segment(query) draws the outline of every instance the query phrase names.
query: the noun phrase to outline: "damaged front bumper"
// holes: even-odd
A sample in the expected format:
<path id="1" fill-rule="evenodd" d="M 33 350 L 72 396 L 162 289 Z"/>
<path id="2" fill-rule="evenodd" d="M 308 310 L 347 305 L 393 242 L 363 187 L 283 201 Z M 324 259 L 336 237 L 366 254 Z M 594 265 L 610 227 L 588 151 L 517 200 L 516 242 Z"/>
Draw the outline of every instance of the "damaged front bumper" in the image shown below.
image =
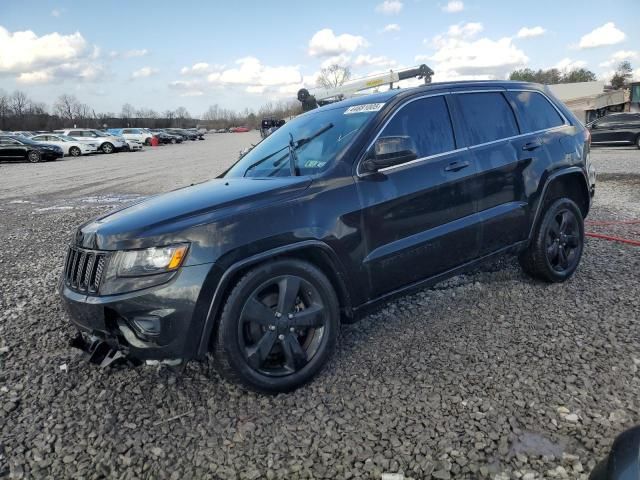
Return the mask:
<path id="1" fill-rule="evenodd" d="M 212 264 L 183 267 L 168 283 L 118 295 L 90 295 L 73 290 L 61 279 L 59 290 L 63 305 L 71 321 L 78 330 L 78 335 L 71 340 L 71 345 L 88 353 L 92 362 L 104 366 L 124 358 L 135 361 L 157 361 L 172 364 L 190 360 L 196 355 L 208 309 L 210 294 L 202 290 Z"/>

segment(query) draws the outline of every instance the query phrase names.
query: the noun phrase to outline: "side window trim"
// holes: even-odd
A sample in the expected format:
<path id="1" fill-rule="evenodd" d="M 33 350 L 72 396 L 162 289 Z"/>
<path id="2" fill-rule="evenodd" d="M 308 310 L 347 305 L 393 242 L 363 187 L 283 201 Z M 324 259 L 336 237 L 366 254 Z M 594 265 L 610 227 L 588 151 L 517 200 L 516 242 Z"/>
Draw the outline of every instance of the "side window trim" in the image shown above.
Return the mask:
<path id="1" fill-rule="evenodd" d="M 400 110 L 410 103 L 421 99 L 439 96 L 444 96 L 447 106 L 452 126 L 456 149 L 417 159 L 402 164 L 389 167 L 379 170 L 382 172 L 389 171 L 413 164 L 430 160 L 434 158 L 501 142 L 508 141 L 521 137 L 564 128 L 572 125 L 563 113 L 549 97 L 542 91 L 534 89 L 520 88 L 501 88 L 499 89 L 482 89 L 460 90 L 449 91 L 423 95 L 411 98 L 401 104 L 381 126 L 374 137 L 358 160 L 356 167 L 356 177 L 361 178 L 374 174 L 372 173 L 360 173 L 360 166 L 366 154 L 370 149 L 389 123 Z M 457 94 L 474 93 L 494 93 L 497 92 L 501 93 L 512 112 L 520 133 L 521 129 L 517 114 L 514 112 L 509 99 L 503 94 L 506 92 L 532 92 L 541 94 L 552 106 L 560 116 L 564 123 L 561 125 L 532 132 L 521 133 L 517 135 L 470 146 L 459 147 L 459 141 L 456 134 L 456 122 L 454 119 L 459 112 L 452 112 L 448 99 L 449 97 Z"/>
<path id="2" fill-rule="evenodd" d="M 443 96 L 450 120 L 454 142 L 456 149 L 428 156 L 415 159 L 401 164 L 388 167 L 378 170 L 381 172 L 389 171 L 417 163 L 423 162 L 435 158 L 465 150 L 465 147 L 458 149 L 458 142 L 456 137 L 456 133 L 453 116 L 446 98 L 451 92 L 447 92 L 436 93 L 417 96 L 409 99 L 396 108 L 390 116 L 382 125 L 378 130 L 372 141 L 368 145 L 364 152 L 360 157 L 356 166 L 356 177 L 361 178 L 374 174 L 368 172 L 364 173 L 360 172 L 360 166 L 365 157 L 366 153 L 370 150 L 376 141 L 393 118 L 404 108 L 408 105 L 416 101 L 439 96 Z"/>

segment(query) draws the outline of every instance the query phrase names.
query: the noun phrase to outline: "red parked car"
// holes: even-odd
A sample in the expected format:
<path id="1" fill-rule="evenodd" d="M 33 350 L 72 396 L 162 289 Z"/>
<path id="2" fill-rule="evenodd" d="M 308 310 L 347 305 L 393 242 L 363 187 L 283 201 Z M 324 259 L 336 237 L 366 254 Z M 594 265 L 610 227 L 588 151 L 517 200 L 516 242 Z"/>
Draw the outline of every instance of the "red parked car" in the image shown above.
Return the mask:
<path id="1" fill-rule="evenodd" d="M 232 127 L 230 130 L 231 132 L 236 133 L 241 133 L 248 132 L 251 130 L 247 127 Z"/>

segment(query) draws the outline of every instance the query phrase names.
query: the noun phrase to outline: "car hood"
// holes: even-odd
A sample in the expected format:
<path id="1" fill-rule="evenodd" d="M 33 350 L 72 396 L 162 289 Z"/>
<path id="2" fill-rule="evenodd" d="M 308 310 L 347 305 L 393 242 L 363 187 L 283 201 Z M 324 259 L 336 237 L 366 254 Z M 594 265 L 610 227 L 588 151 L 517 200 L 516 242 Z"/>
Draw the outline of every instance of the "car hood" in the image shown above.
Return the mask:
<path id="1" fill-rule="evenodd" d="M 86 223 L 79 228 L 75 235 L 74 243 L 85 248 L 104 250 L 117 250 L 149 247 L 184 241 L 189 242 L 193 240 L 188 233 L 194 228 L 215 222 L 226 217 L 257 209 L 278 201 L 296 197 L 310 185 L 311 181 L 308 177 L 285 177 L 272 179 L 258 178 L 239 178 L 217 179 L 183 188 L 155 196 L 111 212 Z"/>

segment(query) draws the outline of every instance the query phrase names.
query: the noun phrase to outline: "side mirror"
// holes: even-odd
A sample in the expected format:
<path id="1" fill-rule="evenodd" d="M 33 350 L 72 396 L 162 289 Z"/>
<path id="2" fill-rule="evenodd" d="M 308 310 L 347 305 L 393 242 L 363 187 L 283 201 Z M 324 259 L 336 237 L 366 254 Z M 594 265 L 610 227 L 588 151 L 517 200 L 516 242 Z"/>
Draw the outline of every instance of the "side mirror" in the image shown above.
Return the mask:
<path id="1" fill-rule="evenodd" d="M 362 164 L 365 171 L 370 172 L 375 172 L 384 168 L 408 162 L 418 158 L 417 149 L 413 140 L 407 136 L 389 136 L 377 138 L 373 148 L 368 157 Z"/>
<path id="2" fill-rule="evenodd" d="M 636 426 L 620 434 L 614 441 L 609 455 L 595 467 L 590 476 L 590 480 L 635 480 L 640 479 L 640 426 Z"/>

